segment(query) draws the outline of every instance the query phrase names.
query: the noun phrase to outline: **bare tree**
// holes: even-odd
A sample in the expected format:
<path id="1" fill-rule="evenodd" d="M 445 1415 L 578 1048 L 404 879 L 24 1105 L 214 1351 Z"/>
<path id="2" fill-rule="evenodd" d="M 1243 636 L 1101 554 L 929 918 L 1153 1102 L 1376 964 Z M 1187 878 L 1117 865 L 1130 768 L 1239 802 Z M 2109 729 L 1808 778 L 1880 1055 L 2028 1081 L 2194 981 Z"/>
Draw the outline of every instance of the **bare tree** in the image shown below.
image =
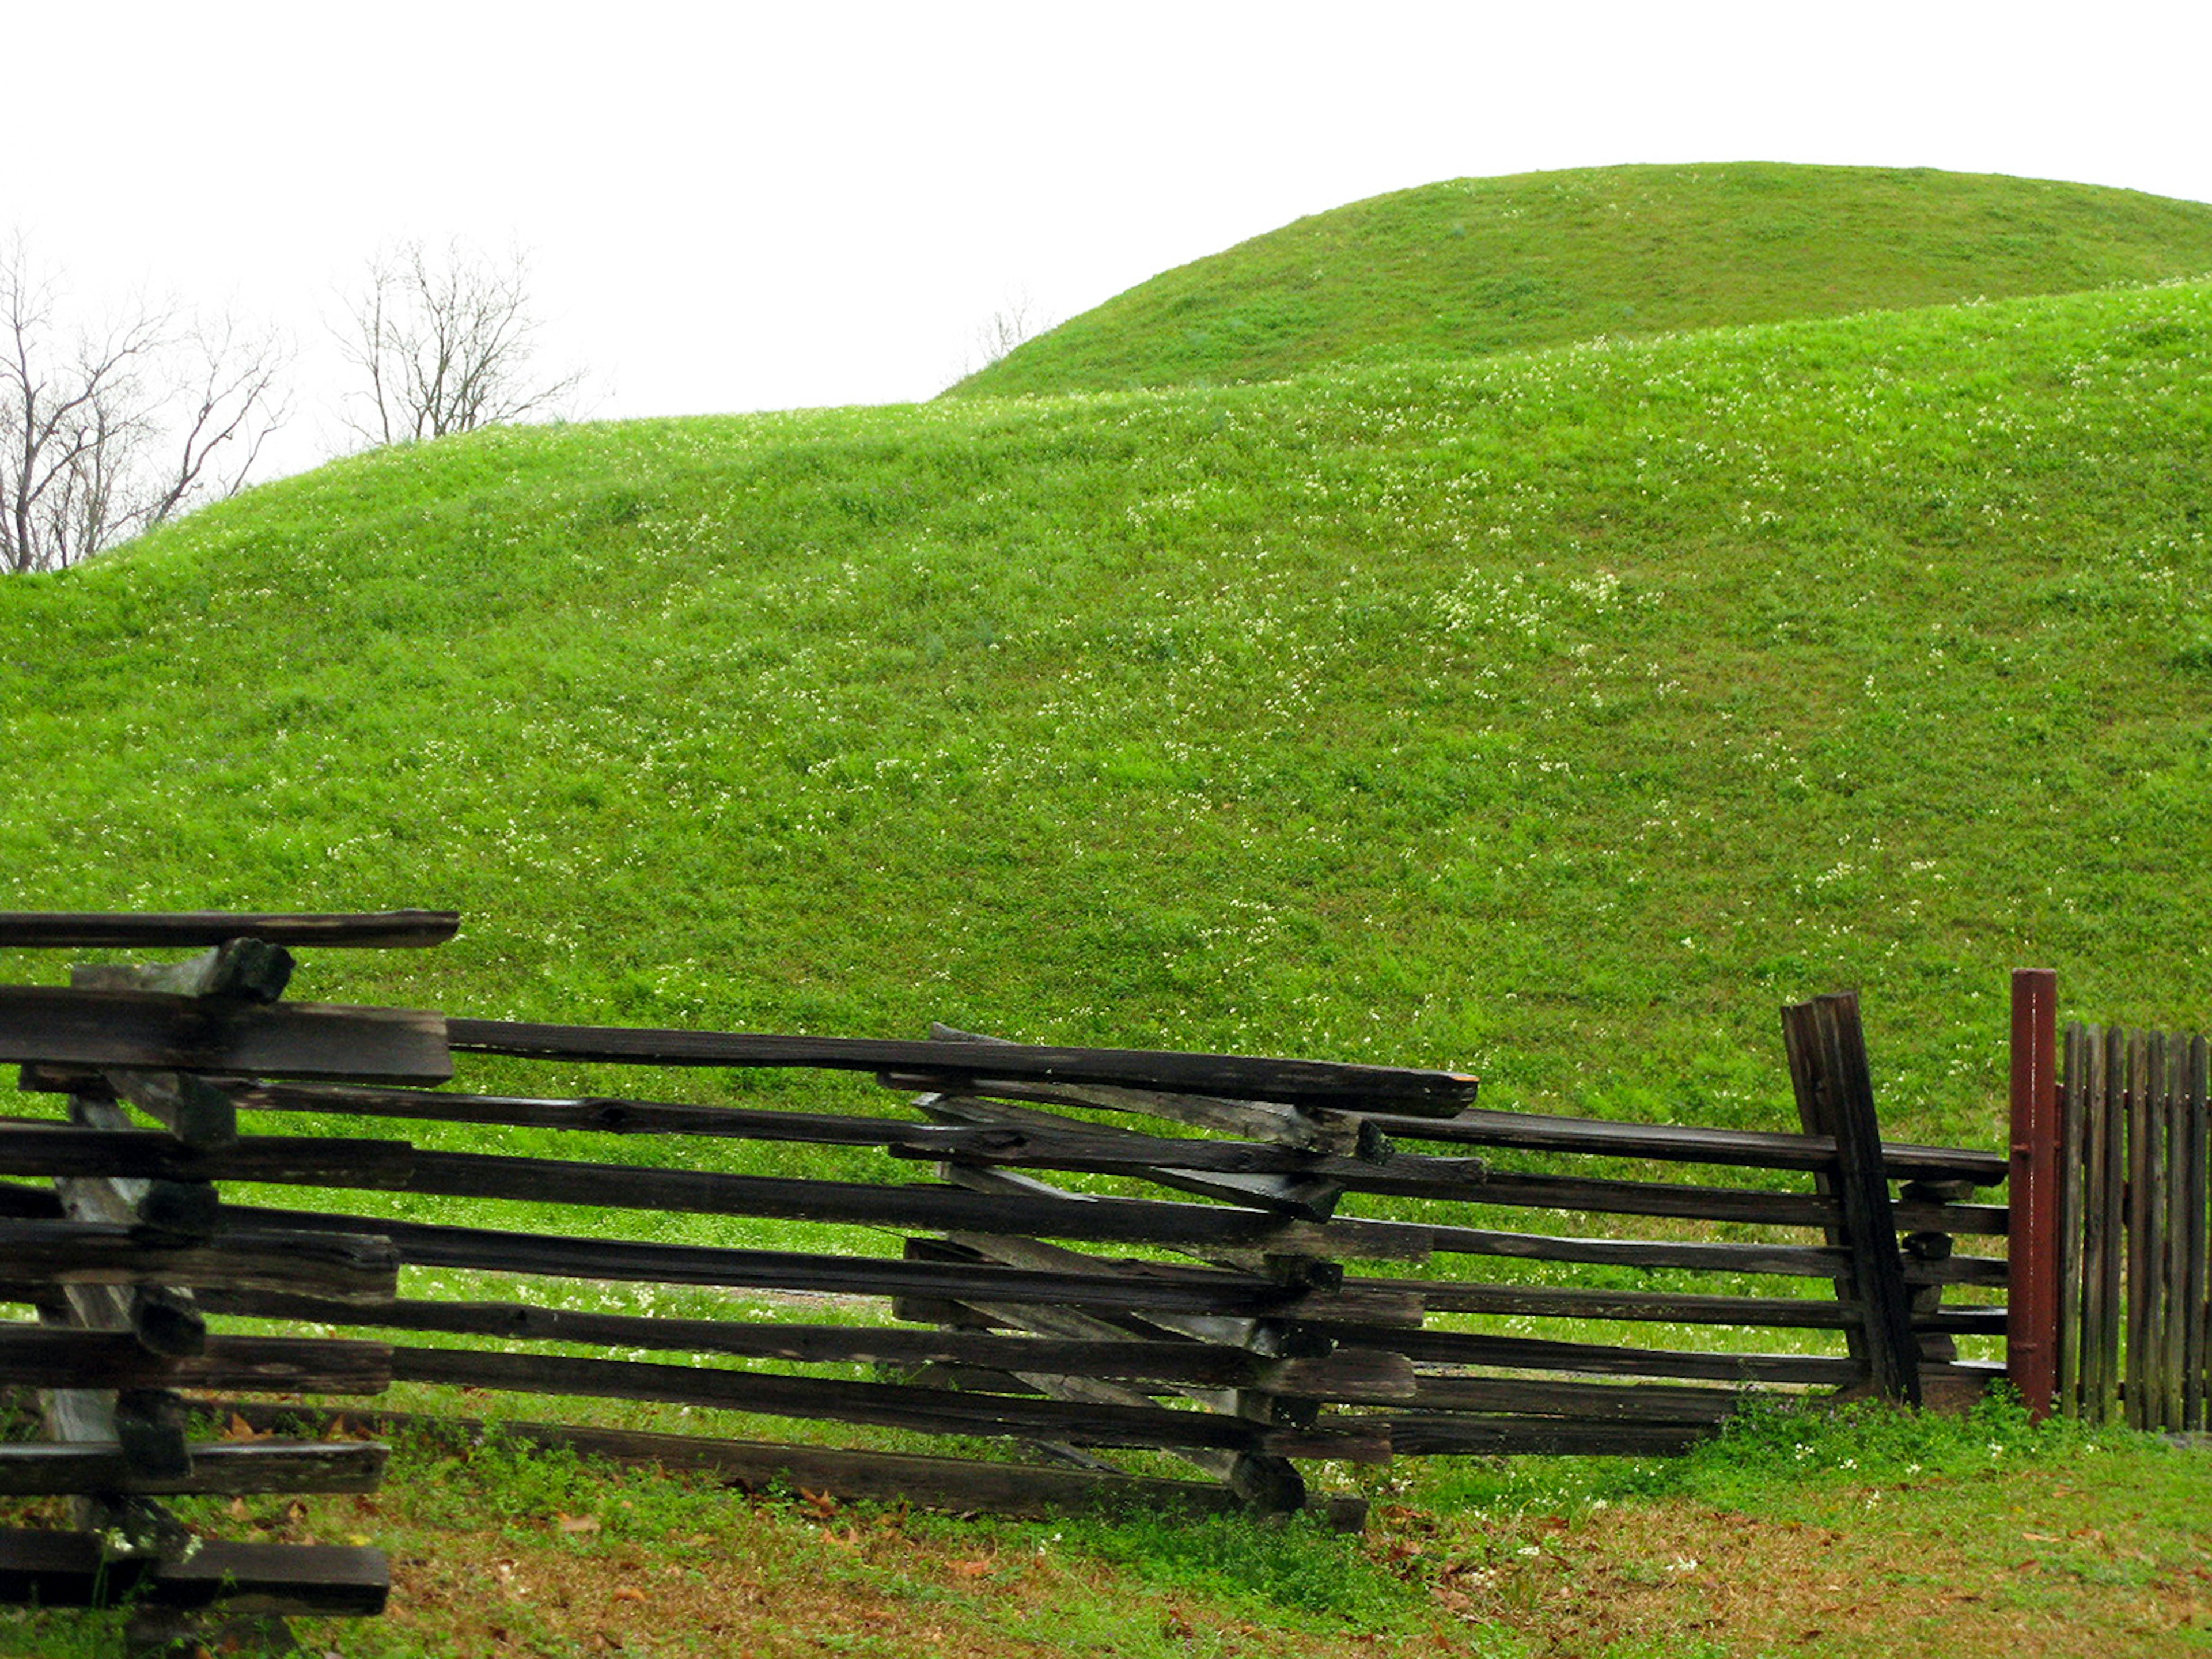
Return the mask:
<path id="1" fill-rule="evenodd" d="M 347 320 L 337 328 L 347 359 L 367 380 L 345 416 L 349 427 L 373 444 L 446 436 L 487 425 L 559 414 L 582 382 L 580 372 L 544 380 L 532 374 L 538 325 L 530 308 L 527 258 L 518 250 L 499 263 L 455 240 L 434 258 L 418 240 L 386 249 L 370 258 L 363 286 L 347 301 Z"/>
<path id="2" fill-rule="evenodd" d="M 975 330 L 969 367 L 963 374 L 980 372 L 1004 359 L 1022 343 L 1051 326 L 1025 288 L 1010 291 L 1002 304 Z"/>
<path id="3" fill-rule="evenodd" d="M 975 343 L 983 368 L 996 363 L 1048 326 L 1026 289 L 1014 292 L 976 331 Z"/>
<path id="4" fill-rule="evenodd" d="M 1000 305 L 974 329 L 968 349 L 959 357 L 953 384 L 957 385 L 995 365 L 1028 340 L 1048 331 L 1054 324 L 1042 311 L 1026 289 L 1010 289 Z"/>
<path id="5" fill-rule="evenodd" d="M 272 337 L 246 334 L 228 319 L 210 325 L 173 309 L 136 309 L 122 320 L 89 325 L 68 319 L 57 280 L 35 270 L 21 235 L 0 247 L 0 574 L 60 569 L 207 501 L 227 496 L 241 489 L 265 439 L 283 417 L 277 383 L 284 356 Z"/>

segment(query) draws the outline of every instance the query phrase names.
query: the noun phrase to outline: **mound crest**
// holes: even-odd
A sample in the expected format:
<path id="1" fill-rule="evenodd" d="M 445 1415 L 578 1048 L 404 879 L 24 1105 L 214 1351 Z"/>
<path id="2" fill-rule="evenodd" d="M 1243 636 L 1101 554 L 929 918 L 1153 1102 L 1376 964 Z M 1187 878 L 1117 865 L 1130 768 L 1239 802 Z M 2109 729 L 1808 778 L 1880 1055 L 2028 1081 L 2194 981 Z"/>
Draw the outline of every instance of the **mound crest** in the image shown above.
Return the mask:
<path id="1" fill-rule="evenodd" d="M 1153 278 L 1033 340 L 952 388 L 951 395 L 1049 393 L 1271 380 L 1337 362 L 1488 355 L 1586 340 L 2092 289 L 2212 273 L 2212 206 L 2099 186 L 1944 172 L 1746 162 L 1695 166 L 1632 166 L 1447 181 L 1375 198 L 1318 214 Z"/>

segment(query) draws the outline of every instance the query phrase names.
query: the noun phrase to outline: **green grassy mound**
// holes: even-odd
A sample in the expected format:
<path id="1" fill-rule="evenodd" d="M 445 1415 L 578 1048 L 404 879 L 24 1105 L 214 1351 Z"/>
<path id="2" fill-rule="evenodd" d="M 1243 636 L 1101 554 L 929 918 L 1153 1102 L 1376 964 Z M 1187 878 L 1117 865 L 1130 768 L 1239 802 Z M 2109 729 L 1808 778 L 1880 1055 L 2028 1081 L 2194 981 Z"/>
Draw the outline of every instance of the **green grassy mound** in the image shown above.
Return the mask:
<path id="1" fill-rule="evenodd" d="M 0 906 L 16 908 L 458 907 L 466 930 L 441 951 L 314 958 L 299 992 L 529 1018 L 914 1036 L 933 1018 L 1032 1040 L 1238 1049 L 1469 1066 L 1498 1104 L 1775 1127 L 1790 1122 L 1775 1009 L 1817 990 L 1862 988 L 1887 1121 L 1899 1133 L 1990 1142 L 2001 1087 L 2005 970 L 2053 964 L 2073 1012 L 2202 1024 L 2212 984 L 2204 816 L 2212 767 L 2212 288 L 2198 283 L 1753 328 L 1212 390 L 496 432 L 350 459 L 199 514 L 88 568 L 0 584 Z"/>
<path id="2" fill-rule="evenodd" d="M 1693 166 L 1638 166 L 1453 180 L 1386 195 L 1316 215 L 1155 277 L 1032 341 L 955 387 L 956 395 L 1043 393 L 1273 380 L 1342 359 L 1486 355 L 1589 339 L 2065 292 L 2212 274 L 2212 206 L 2081 185 L 1947 172 L 1746 163 Z"/>

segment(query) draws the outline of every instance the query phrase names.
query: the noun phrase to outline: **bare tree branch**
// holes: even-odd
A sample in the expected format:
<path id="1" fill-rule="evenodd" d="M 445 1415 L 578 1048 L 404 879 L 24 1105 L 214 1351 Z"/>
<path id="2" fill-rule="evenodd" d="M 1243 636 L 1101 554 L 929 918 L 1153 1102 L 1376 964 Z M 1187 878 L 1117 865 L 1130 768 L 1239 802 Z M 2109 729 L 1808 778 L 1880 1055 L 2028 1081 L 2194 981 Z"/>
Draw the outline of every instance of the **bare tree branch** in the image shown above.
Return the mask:
<path id="1" fill-rule="evenodd" d="M 344 417 L 350 428 L 370 443 L 384 444 L 449 435 L 484 426 L 560 414 L 583 382 L 580 372 L 540 381 L 532 372 L 538 325 L 530 308 L 527 258 L 518 250 L 500 264 L 455 241 L 434 259 L 419 240 L 382 250 L 368 262 L 363 285 L 348 301 L 346 321 L 336 330 L 344 355 L 366 381 Z"/>
<path id="2" fill-rule="evenodd" d="M 169 309 L 141 310 L 102 329 L 64 326 L 56 280 L 35 270 L 21 235 L 0 247 L 0 574 L 64 568 L 207 500 L 228 496 L 241 488 L 267 434 L 282 416 L 276 381 L 285 358 L 272 338 L 244 337 L 228 319 L 208 328 Z"/>

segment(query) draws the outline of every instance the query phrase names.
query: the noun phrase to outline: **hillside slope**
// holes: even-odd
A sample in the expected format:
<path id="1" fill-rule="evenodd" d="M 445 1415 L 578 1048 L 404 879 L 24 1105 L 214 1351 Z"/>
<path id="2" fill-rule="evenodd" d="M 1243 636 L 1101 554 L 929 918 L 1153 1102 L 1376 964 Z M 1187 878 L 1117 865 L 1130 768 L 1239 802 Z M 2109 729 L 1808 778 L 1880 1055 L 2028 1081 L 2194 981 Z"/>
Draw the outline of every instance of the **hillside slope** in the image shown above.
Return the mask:
<path id="1" fill-rule="evenodd" d="M 493 432 L 345 461 L 199 514 L 94 568 L 0 584 L 0 727 L 10 780 L 0 826 L 0 907 L 460 908 L 464 937 L 438 953 L 316 960 L 300 992 L 526 1017 L 911 1036 L 933 1018 L 1036 1040 L 1229 1048 L 1470 1066 L 1498 1104 L 1786 1125 L 1776 1007 L 1847 984 L 1864 991 L 1886 1113 L 1900 1132 L 1990 1139 L 2008 968 L 2056 965 L 2072 1012 L 2203 1024 L 2212 993 L 2203 817 L 2212 774 L 2212 287 L 2198 284 L 1757 328 L 1218 390 Z"/>
<path id="2" fill-rule="evenodd" d="M 1486 354 L 1588 339 L 2072 291 L 2212 274 L 2212 206 L 2097 186 L 1937 171 L 1736 163 L 1696 166 L 1634 166 L 1453 180 L 1386 195 L 1323 212 L 1155 277 L 1030 342 L 952 388 L 952 395 L 1044 393 L 1275 379 L 1337 360 Z"/>

